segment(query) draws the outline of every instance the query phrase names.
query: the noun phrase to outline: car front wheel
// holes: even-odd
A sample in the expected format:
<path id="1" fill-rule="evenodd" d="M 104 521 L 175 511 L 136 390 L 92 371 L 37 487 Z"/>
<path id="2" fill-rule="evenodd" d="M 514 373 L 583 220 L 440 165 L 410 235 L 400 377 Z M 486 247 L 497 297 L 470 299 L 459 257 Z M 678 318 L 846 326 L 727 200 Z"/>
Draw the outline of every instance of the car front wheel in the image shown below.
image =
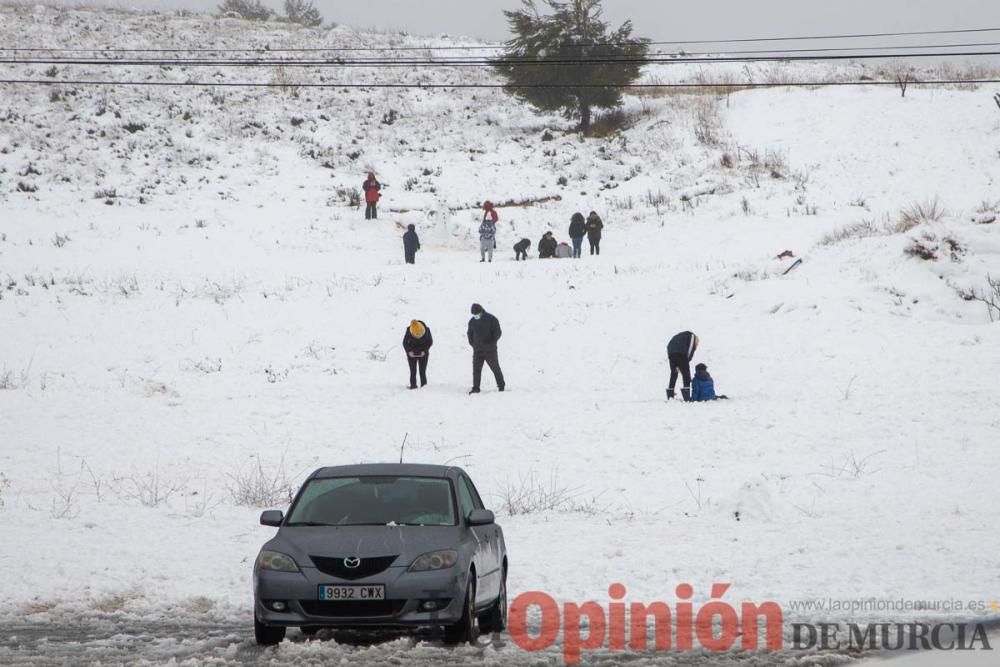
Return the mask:
<path id="1" fill-rule="evenodd" d="M 475 595 L 475 581 L 473 575 L 470 573 L 466 589 L 465 601 L 463 607 L 461 620 L 444 628 L 444 642 L 451 644 L 457 644 L 465 642 L 473 642 L 476 638 Z"/>
<path id="2" fill-rule="evenodd" d="M 507 623 L 507 609 L 506 570 L 502 578 L 500 589 L 496 603 L 488 612 L 479 617 L 479 628 L 482 634 L 489 634 L 501 632 L 506 629 Z"/>
<path id="3" fill-rule="evenodd" d="M 254 634 L 255 640 L 258 645 L 267 646 L 277 645 L 284 639 L 286 632 L 286 628 L 278 626 L 268 626 L 260 622 L 255 615 L 254 622 Z"/>

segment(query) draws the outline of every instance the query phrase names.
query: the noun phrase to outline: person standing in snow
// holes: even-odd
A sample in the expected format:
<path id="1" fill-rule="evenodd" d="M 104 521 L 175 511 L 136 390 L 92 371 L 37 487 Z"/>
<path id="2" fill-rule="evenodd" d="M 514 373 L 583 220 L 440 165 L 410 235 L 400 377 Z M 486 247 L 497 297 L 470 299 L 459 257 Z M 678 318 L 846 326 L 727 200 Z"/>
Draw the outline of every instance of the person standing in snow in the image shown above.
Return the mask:
<path id="1" fill-rule="evenodd" d="M 420 387 L 427 385 L 426 371 L 429 358 L 429 350 L 433 344 L 433 339 L 430 330 L 422 320 L 412 320 L 404 335 L 403 347 L 407 355 L 407 360 L 409 367 L 409 389 L 417 389 L 417 373 L 419 368 Z"/>
<path id="2" fill-rule="evenodd" d="M 603 223 L 600 217 L 595 211 L 591 211 L 587 217 L 585 227 L 590 248 L 590 255 L 600 254 L 600 249 L 599 247 L 602 234 Z"/>
<path id="3" fill-rule="evenodd" d="M 380 194 L 381 184 L 376 180 L 374 172 L 369 172 L 367 177 L 362 186 L 364 193 L 366 205 L 365 218 L 367 220 L 377 219 L 377 203 L 380 198 Z"/>
<path id="4" fill-rule="evenodd" d="M 407 231 L 403 234 L 404 254 L 406 263 L 411 264 L 415 264 L 415 254 L 420 248 L 420 244 L 418 236 L 415 231 L 415 224 L 408 224 Z"/>
<path id="5" fill-rule="evenodd" d="M 498 220 L 498 214 L 492 202 L 486 201 L 483 206 L 484 212 L 482 222 L 479 228 L 479 233 L 481 256 L 481 262 L 487 261 L 487 254 L 491 263 L 493 252 L 496 245 L 496 224 Z"/>
<path id="6" fill-rule="evenodd" d="M 505 380 L 498 361 L 497 343 L 502 334 L 501 328 L 497 318 L 484 310 L 480 304 L 474 303 L 471 307 L 472 316 L 469 321 L 467 333 L 469 343 L 473 350 L 473 386 L 469 393 L 474 394 L 480 393 L 481 376 L 484 363 L 488 365 L 494 375 L 498 390 L 502 393 L 505 389 Z"/>
<path id="7" fill-rule="evenodd" d="M 513 248 L 516 254 L 514 259 L 518 261 L 522 259 L 527 260 L 527 250 L 531 244 L 530 240 L 526 238 L 522 238 L 519 242 L 514 245 Z"/>
<path id="8" fill-rule="evenodd" d="M 584 217 L 581 213 L 577 212 L 571 217 L 571 221 L 568 232 L 571 239 L 573 248 L 572 253 L 572 258 L 580 258 L 582 253 L 582 243 L 583 239 L 586 234 L 586 225 Z"/>
<path id="9" fill-rule="evenodd" d="M 557 243 L 551 231 L 546 231 L 540 240 L 537 247 L 540 259 L 543 258 L 554 258 L 557 245 Z"/>
<path id="10" fill-rule="evenodd" d="M 673 399 L 675 395 L 675 386 L 679 372 L 683 379 L 682 396 L 684 401 L 691 401 L 691 384 L 690 361 L 692 360 L 699 343 L 698 337 L 690 331 L 684 331 L 673 336 L 668 343 L 667 349 L 670 368 L 670 376 L 669 385 L 666 391 L 668 399 Z"/>

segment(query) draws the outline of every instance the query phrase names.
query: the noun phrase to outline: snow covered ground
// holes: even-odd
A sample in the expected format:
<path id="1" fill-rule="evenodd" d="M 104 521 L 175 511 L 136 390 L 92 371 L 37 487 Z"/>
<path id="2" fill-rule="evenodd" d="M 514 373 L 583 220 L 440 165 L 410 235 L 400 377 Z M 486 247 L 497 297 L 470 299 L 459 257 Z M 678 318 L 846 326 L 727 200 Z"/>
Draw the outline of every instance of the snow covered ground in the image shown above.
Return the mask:
<path id="1" fill-rule="evenodd" d="M 511 595 L 538 589 L 566 602 L 607 601 L 608 584 L 625 583 L 631 600 L 673 602 L 675 585 L 691 583 L 698 603 L 707 600 L 713 582 L 732 582 L 727 602 L 777 600 L 791 619 L 838 617 L 821 609 L 792 611 L 796 601 L 869 598 L 983 603 L 965 616 L 995 614 L 1000 596 L 998 512 L 1000 330 L 978 299 L 1000 267 L 1000 211 L 1000 115 L 989 90 L 773 89 L 714 96 L 651 95 L 627 98 L 628 129 L 582 141 L 560 117 L 539 116 L 497 91 L 36 87 L 0 85 L 0 511 L 4 580 L 0 623 L 57 623 L 94 615 L 239 623 L 249 619 L 251 560 L 273 530 L 256 524 L 260 508 L 238 504 L 240 486 L 262 469 L 279 498 L 318 465 L 397 460 L 405 437 L 404 460 L 462 465 L 497 512 L 509 541 Z M 419 38 L 155 15 L 1 8 L 0 43 L 16 46 L 337 45 L 430 44 Z M 687 328 L 702 338 L 698 354 L 730 401 L 695 405 L 664 401 L 666 341 Z M 515 264 L 511 244 L 551 228 L 561 241 L 576 210 L 600 212 L 606 225 L 601 257 Z M 500 358 L 510 391 L 498 394 L 486 372 L 483 394 L 470 398 L 470 356 L 464 332 L 473 301 L 501 320 Z M 133 78 L 240 80 L 418 80 L 417 71 L 232 72 L 134 68 Z M 427 388 L 410 392 L 400 340 L 411 318 L 426 320 L 434 335 Z M 500 207 L 499 252 L 491 264 L 479 264 L 475 234 L 482 200 L 541 204 Z M 377 223 L 347 202 L 370 168 L 386 186 Z M 546 491 L 551 509 L 513 516 L 509 504 L 525 491 Z M 423 246 L 414 267 L 402 264 L 401 226 L 416 223 Z M 906 210 L 943 210 L 905 232 L 894 232 Z M 493 81 L 488 72 L 443 71 L 443 79 Z M 804 262 L 784 277 L 792 259 L 775 259 L 785 249 Z M 908 255 L 918 242 L 938 259 Z M 18 67 L 17 75 L 44 76 L 42 68 Z M 68 78 L 102 74 L 80 66 Z"/>

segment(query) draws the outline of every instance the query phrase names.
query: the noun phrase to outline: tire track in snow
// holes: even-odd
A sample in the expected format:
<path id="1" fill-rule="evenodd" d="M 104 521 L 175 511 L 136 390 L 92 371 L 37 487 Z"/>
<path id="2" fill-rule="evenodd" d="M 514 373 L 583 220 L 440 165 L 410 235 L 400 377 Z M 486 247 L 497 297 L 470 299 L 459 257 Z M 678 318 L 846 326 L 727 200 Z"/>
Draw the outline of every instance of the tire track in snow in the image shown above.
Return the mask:
<path id="1" fill-rule="evenodd" d="M 293 665 L 307 667 L 335 664 L 424 666 L 457 665 L 532 667 L 563 664 L 561 650 L 557 647 L 532 654 L 517 648 L 504 634 L 485 646 L 446 647 L 430 639 L 395 638 L 376 643 L 340 643 L 325 632 L 311 638 L 293 630 L 278 647 L 258 647 L 253 640 L 248 623 L 176 623 L 142 620 L 132 622 L 115 620 L 74 624 L 32 623 L 6 623 L 0 641 L 0 664 L 15 667 L 47 667 L 71 665 L 159 665 L 231 667 Z M 804 652 L 746 653 L 667 652 L 649 653 L 604 650 L 584 652 L 580 664 L 601 667 L 624 665 L 634 666 L 765 667 L 800 664 L 807 657 L 811 666 L 840 665 L 856 662 L 850 656 L 832 653 L 822 654 Z"/>

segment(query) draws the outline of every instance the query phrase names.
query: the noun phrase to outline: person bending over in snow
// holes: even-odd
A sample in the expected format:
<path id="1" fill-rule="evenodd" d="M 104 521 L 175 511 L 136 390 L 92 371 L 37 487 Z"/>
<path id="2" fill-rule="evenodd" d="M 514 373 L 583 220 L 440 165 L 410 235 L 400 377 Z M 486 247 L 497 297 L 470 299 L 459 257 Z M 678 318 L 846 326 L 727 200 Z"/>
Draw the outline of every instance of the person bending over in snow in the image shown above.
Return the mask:
<path id="1" fill-rule="evenodd" d="M 485 262 L 488 254 L 490 263 L 496 244 L 495 237 L 498 218 L 498 214 L 492 202 L 486 201 L 483 206 L 484 212 L 482 222 L 479 228 L 479 232 L 481 256 L 481 262 Z"/>
<path id="2" fill-rule="evenodd" d="M 515 258 L 517 262 L 522 259 L 527 260 L 527 250 L 531 244 L 530 240 L 526 238 L 522 238 L 519 242 L 514 245 L 513 248 L 516 254 Z"/>
<path id="3" fill-rule="evenodd" d="M 415 231 L 415 224 L 408 224 L 407 231 L 403 234 L 404 254 L 406 263 L 411 264 L 415 264 L 415 254 L 420 248 L 419 238 Z"/>
<path id="4" fill-rule="evenodd" d="M 666 391 L 668 400 L 676 397 L 674 389 L 679 372 L 683 378 L 682 395 L 684 401 L 691 401 L 690 389 L 691 379 L 690 364 L 699 343 L 698 337 L 690 331 L 684 331 L 673 336 L 668 343 L 667 349 L 670 368 L 670 376 L 669 385 Z"/>
<path id="5" fill-rule="evenodd" d="M 537 247 L 540 259 L 543 258 L 554 258 L 557 245 L 557 243 L 551 231 L 547 231 L 540 240 Z"/>
<path id="6" fill-rule="evenodd" d="M 700 363 L 695 366 L 695 373 L 692 381 L 691 392 L 691 401 L 708 401 L 729 398 L 725 395 L 716 395 L 714 386 L 714 382 L 704 363 Z"/>
<path id="7" fill-rule="evenodd" d="M 433 343 L 431 332 L 424 322 L 419 320 L 412 320 L 404 335 L 403 346 L 406 352 L 409 369 L 409 389 L 417 389 L 417 371 L 419 370 L 421 388 L 427 384 L 426 371 L 429 358 L 429 350 Z"/>

